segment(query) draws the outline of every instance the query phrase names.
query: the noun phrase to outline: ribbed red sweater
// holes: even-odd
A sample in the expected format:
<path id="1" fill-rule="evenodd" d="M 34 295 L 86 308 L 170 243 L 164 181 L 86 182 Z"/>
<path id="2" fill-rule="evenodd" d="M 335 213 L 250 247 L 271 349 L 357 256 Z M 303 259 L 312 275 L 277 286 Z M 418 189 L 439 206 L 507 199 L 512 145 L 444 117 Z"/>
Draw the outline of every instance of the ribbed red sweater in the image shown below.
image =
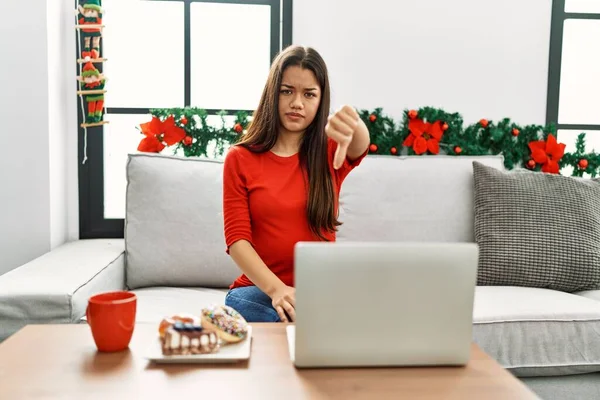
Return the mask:
<path id="1" fill-rule="evenodd" d="M 320 240 L 310 231 L 306 211 L 308 192 L 301 169 L 298 153 L 288 157 L 279 156 L 270 151 L 263 153 L 254 153 L 240 146 L 233 146 L 225 157 L 223 180 L 223 205 L 225 238 L 228 253 L 231 245 L 242 238 L 249 241 L 266 265 L 288 286 L 294 286 L 294 245 L 300 241 L 315 241 Z M 328 159 L 337 199 L 343 181 L 351 170 L 359 164 L 369 151 L 364 152 L 359 158 L 352 161 L 346 160 L 341 168 L 334 170 L 333 161 L 337 143 L 328 138 Z M 232 283 L 231 288 L 254 285 L 243 273 Z M 335 233 L 329 233 L 325 236 L 331 241 L 335 241 Z"/>

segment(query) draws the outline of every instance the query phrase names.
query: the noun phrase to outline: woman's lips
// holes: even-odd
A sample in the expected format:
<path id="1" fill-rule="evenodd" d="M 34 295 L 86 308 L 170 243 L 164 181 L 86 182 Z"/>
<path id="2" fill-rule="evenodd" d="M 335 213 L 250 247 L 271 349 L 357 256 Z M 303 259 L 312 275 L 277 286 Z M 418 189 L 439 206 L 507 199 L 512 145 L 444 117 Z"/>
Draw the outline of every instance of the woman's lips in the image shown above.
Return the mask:
<path id="1" fill-rule="evenodd" d="M 301 114 L 295 113 L 286 113 L 286 116 L 290 119 L 294 121 L 300 120 L 300 119 L 304 118 Z"/>

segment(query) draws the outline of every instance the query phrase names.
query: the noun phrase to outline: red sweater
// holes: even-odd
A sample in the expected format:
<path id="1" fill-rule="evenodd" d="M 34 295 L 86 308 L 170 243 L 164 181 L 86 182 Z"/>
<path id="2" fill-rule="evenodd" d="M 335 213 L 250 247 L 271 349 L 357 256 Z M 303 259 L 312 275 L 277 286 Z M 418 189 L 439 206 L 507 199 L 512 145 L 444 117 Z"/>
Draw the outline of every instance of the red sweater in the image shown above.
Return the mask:
<path id="1" fill-rule="evenodd" d="M 281 157 L 270 151 L 263 153 L 254 153 L 240 146 L 233 146 L 225 157 L 223 179 L 223 205 L 225 238 L 228 252 L 231 245 L 239 240 L 244 239 L 251 243 L 257 253 L 269 268 L 288 286 L 294 286 L 294 245 L 300 241 L 320 241 L 310 230 L 306 212 L 308 192 L 301 169 L 298 154 L 287 157 Z M 352 162 L 347 159 L 339 170 L 333 170 L 333 160 L 337 143 L 328 138 L 328 160 L 337 199 L 343 181 L 350 171 L 360 163 L 368 151 Z M 243 273 L 232 283 L 231 288 L 254 285 Z M 335 241 L 335 233 L 326 233 L 327 240 Z"/>

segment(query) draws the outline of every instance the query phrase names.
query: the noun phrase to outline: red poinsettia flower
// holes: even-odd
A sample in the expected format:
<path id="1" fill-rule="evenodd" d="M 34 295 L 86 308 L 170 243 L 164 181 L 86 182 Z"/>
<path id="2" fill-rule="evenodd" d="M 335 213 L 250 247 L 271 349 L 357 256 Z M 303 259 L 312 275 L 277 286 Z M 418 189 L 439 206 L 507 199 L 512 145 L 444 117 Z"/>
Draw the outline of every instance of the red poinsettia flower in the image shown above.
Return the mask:
<path id="1" fill-rule="evenodd" d="M 141 140 L 138 146 L 137 150 L 141 152 L 145 152 L 160 153 L 166 146 L 155 136 L 148 136 Z"/>
<path id="2" fill-rule="evenodd" d="M 443 135 L 442 121 L 437 121 L 433 123 L 427 123 L 420 119 L 413 119 L 409 121 L 409 128 L 410 134 L 404 141 L 403 146 L 412 147 L 416 154 L 420 155 L 428 151 L 432 154 L 439 154 L 439 143 Z"/>
<path id="3" fill-rule="evenodd" d="M 165 144 L 170 146 L 182 141 L 186 135 L 185 130 L 177 126 L 175 122 L 174 118 L 171 114 L 165 121 L 162 121 L 158 118 L 153 116 L 151 121 L 146 123 L 140 124 L 141 131 L 146 137 L 139 142 L 138 151 L 145 152 L 160 152 L 165 148 Z"/>
<path id="4" fill-rule="evenodd" d="M 554 136 L 551 133 L 548 137 L 547 141 L 533 141 L 528 144 L 531 151 L 531 155 L 533 159 L 537 164 L 541 164 L 543 172 L 558 174 L 559 172 L 559 165 L 558 163 L 564 154 L 566 144 L 561 143 L 559 144 Z"/>

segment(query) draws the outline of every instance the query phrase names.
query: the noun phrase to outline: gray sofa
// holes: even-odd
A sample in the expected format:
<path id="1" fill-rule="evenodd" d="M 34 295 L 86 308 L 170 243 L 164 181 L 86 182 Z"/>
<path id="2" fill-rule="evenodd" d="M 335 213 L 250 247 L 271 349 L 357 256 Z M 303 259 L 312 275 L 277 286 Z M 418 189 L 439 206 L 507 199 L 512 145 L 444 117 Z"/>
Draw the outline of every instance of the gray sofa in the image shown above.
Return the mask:
<path id="1" fill-rule="evenodd" d="M 198 312 L 203 305 L 216 302 L 222 303 L 229 284 L 239 272 L 226 254 L 222 231 L 221 180 L 222 162 L 176 158 L 160 155 L 138 154 L 128 156 L 127 214 L 124 240 L 83 240 L 67 244 L 0 277 L 0 341 L 25 325 L 33 323 L 81 323 L 83 319 L 87 298 L 94 293 L 127 288 L 138 295 L 138 321 L 157 323 L 164 316 L 179 312 Z M 519 287 L 476 287 L 473 340 L 492 357 L 531 387 L 543 400 L 600 399 L 600 290 L 570 294 L 551 290 Z M 390 157 L 369 155 L 348 177 L 343 187 L 340 202 L 340 217 L 343 223 L 337 240 L 474 242 L 472 160 L 503 169 L 501 157 Z"/>

